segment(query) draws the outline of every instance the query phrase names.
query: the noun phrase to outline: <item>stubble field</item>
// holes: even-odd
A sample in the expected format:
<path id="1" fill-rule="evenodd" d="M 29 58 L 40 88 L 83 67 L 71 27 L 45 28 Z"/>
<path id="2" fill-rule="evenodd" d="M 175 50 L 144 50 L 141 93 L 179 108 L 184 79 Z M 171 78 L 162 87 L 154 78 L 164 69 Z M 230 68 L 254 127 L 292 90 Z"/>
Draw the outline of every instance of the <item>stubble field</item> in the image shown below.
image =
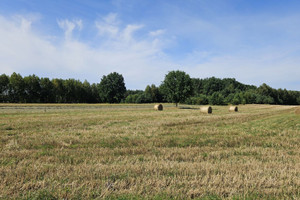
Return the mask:
<path id="1" fill-rule="evenodd" d="M 295 113 L 296 106 L 247 105 L 239 106 L 239 113 L 228 112 L 228 106 L 213 106 L 213 115 L 201 114 L 198 109 L 177 109 L 169 103 L 162 112 L 153 110 L 153 105 L 105 105 L 15 104 L 0 104 L 0 199 L 142 199 L 300 199 L 300 115 Z"/>

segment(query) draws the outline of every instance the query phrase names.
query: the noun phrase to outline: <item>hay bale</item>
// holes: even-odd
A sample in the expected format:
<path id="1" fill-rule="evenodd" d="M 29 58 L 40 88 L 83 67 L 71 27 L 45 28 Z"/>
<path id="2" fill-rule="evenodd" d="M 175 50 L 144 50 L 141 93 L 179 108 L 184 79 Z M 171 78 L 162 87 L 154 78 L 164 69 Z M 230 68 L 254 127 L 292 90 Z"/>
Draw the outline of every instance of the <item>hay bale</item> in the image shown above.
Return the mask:
<path id="1" fill-rule="evenodd" d="M 161 104 L 157 104 L 154 106 L 154 110 L 159 110 L 159 111 L 163 110 L 163 105 Z"/>
<path id="2" fill-rule="evenodd" d="M 204 107 L 200 107 L 200 112 L 208 114 L 211 114 L 212 112 L 212 107 L 210 106 L 202 106 Z"/>
<path id="3" fill-rule="evenodd" d="M 297 107 L 295 111 L 295 114 L 300 115 L 300 107 Z"/>
<path id="4" fill-rule="evenodd" d="M 238 107 L 236 106 L 230 106 L 229 109 L 230 112 L 238 112 Z"/>

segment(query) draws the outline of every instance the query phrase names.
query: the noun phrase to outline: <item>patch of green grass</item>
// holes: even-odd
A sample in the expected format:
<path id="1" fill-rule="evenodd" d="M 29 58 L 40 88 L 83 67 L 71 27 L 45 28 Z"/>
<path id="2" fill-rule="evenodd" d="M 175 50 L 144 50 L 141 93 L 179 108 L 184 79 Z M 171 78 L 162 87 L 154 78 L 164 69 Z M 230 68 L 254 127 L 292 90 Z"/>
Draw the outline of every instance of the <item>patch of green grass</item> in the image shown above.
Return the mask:
<path id="1" fill-rule="evenodd" d="M 7 131 L 14 130 L 14 128 L 10 126 L 8 126 L 3 129 L 5 130 L 9 130 Z"/>
<path id="2" fill-rule="evenodd" d="M 24 195 L 26 196 L 21 196 L 20 198 L 24 200 L 55 200 L 59 199 L 54 193 L 47 190 L 39 190 L 36 192 L 29 192 L 31 193 Z"/>
<path id="3" fill-rule="evenodd" d="M 42 149 L 42 150 L 37 152 L 36 155 L 37 159 L 38 158 L 42 156 L 47 156 L 45 157 L 52 156 L 54 155 L 54 152 L 50 151 L 47 149 Z"/>
<path id="4" fill-rule="evenodd" d="M 44 144 L 38 144 L 33 146 L 33 148 L 39 150 L 37 149 L 45 150 L 50 149 L 54 149 L 56 145 L 57 144 L 46 143 L 42 143 Z"/>
<path id="5" fill-rule="evenodd" d="M 18 159 L 14 157 L 9 157 L 11 158 L 1 158 L 0 161 L 0 166 L 12 166 L 18 164 L 19 160 Z"/>

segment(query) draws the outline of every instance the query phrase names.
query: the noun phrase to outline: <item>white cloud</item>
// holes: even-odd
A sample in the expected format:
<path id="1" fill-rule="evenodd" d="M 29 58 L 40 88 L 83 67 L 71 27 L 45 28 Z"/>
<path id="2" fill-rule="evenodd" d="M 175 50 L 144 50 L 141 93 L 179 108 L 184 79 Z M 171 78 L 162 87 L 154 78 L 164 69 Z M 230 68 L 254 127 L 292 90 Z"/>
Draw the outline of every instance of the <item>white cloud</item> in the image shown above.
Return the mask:
<path id="1" fill-rule="evenodd" d="M 120 24 L 120 20 L 119 22 L 117 13 L 109 13 L 107 16 L 103 17 L 103 21 L 107 24 L 113 25 L 115 26 Z"/>
<path id="2" fill-rule="evenodd" d="M 155 37 L 162 35 L 167 31 L 163 29 L 158 29 L 160 30 L 151 31 L 149 34 L 150 36 Z"/>
<path id="3" fill-rule="evenodd" d="M 127 87 L 131 89 L 144 89 L 147 84 L 159 84 L 166 72 L 165 66 L 170 66 L 168 61 L 162 50 L 162 41 L 152 37 L 139 39 L 135 38 L 135 33 L 143 28 L 143 25 L 128 24 L 122 27 L 113 14 L 105 17 L 103 21 L 109 23 L 112 29 L 107 29 L 106 33 L 112 33 L 117 35 L 112 39 L 107 39 L 111 36 L 103 35 L 95 35 L 93 43 L 97 45 L 90 45 L 91 41 L 87 42 L 77 38 L 72 37 L 73 31 L 83 29 L 82 20 L 58 20 L 58 26 L 64 31 L 65 37 L 54 42 L 47 39 L 52 36 L 38 34 L 33 28 L 36 24 L 24 17 L 17 22 L 0 16 L 0 50 L 1 72 L 9 74 L 15 71 L 23 75 L 34 74 L 45 77 L 73 78 L 86 79 L 92 82 L 99 82 L 102 76 L 114 71 L 123 74 Z M 154 77 L 150 75 L 157 72 Z"/>
<path id="4" fill-rule="evenodd" d="M 82 21 L 83 20 L 76 20 L 70 21 L 67 19 L 63 20 L 58 20 L 57 22 L 60 28 L 64 30 L 65 32 L 65 38 L 67 39 L 71 39 L 72 37 L 72 32 L 77 28 L 79 30 L 81 30 L 83 26 Z"/>
<path id="5" fill-rule="evenodd" d="M 160 84 L 168 71 L 180 69 L 187 72 L 192 77 L 204 78 L 214 76 L 223 78 L 232 77 L 244 83 L 260 85 L 263 81 L 273 87 L 286 87 L 290 89 L 299 90 L 300 58 L 296 56 L 299 51 L 299 46 L 288 43 L 280 46 L 276 44 L 258 48 L 247 46 L 243 48 L 235 47 L 235 51 L 225 52 L 197 48 L 193 48 L 180 52 L 180 59 L 176 59 L 176 55 L 171 58 L 172 53 L 167 53 L 180 38 L 180 34 L 175 37 L 172 31 L 164 27 L 164 29 L 148 30 L 147 24 L 125 24 L 120 21 L 117 14 L 112 13 L 93 23 L 94 27 L 87 27 L 80 19 L 74 20 L 65 19 L 56 21 L 58 25 L 63 31 L 65 37 L 54 40 L 48 40 L 59 36 L 43 34 L 36 24 L 38 19 L 21 16 L 6 18 L 0 15 L 0 47 L 1 73 L 10 74 L 15 71 L 23 75 L 34 74 L 47 77 L 86 79 L 91 82 L 99 82 L 102 76 L 115 71 L 124 75 L 126 86 L 130 89 L 144 89 L 147 84 Z M 228 32 L 223 34 L 219 28 L 206 22 L 196 22 L 207 34 L 211 35 L 218 41 L 225 38 L 233 32 L 235 37 L 241 35 L 228 26 Z M 89 40 L 72 36 L 79 31 L 83 32 L 94 28 L 97 32 Z M 223 47 L 235 40 L 234 38 L 229 39 L 219 46 Z M 190 27 L 177 25 L 183 31 Z M 239 38 L 232 44 L 239 44 Z M 197 44 L 201 47 L 202 43 L 196 40 Z M 168 36 L 164 33 L 168 32 Z"/>
<path id="6" fill-rule="evenodd" d="M 0 16 L 0 52 L 1 68 L 4 73 L 10 73 L 14 71 L 18 72 L 24 69 L 30 69 L 39 68 L 44 65 L 48 66 L 47 60 L 48 61 L 53 59 L 49 58 L 56 52 L 55 47 L 41 37 L 34 33 L 31 29 L 31 23 L 33 22 L 26 18 L 18 19 L 8 20 Z"/>
<path id="7" fill-rule="evenodd" d="M 98 34 L 101 36 L 104 36 L 115 37 L 118 35 L 119 31 L 119 27 L 118 27 L 120 22 L 119 22 L 117 18 L 117 14 L 115 13 L 111 13 L 102 19 L 98 21 L 96 21 L 96 26 L 98 30 Z"/>
<path id="8" fill-rule="evenodd" d="M 105 40 L 110 40 L 109 43 L 112 40 L 120 44 L 122 43 L 128 45 L 128 43 L 133 41 L 134 39 L 134 33 L 143 28 L 144 27 L 143 25 L 129 24 L 125 26 L 126 27 L 122 29 L 121 25 L 120 27 L 120 22 L 117 18 L 117 14 L 113 13 L 110 13 L 110 14 L 101 19 L 96 22 L 96 28 L 97 26 L 99 36 L 104 37 Z"/>
<path id="9" fill-rule="evenodd" d="M 144 26 L 142 25 L 133 25 L 130 24 L 129 26 L 128 24 L 122 33 L 122 36 L 124 41 L 128 42 L 132 41 L 134 32 L 135 32 L 142 28 Z"/>

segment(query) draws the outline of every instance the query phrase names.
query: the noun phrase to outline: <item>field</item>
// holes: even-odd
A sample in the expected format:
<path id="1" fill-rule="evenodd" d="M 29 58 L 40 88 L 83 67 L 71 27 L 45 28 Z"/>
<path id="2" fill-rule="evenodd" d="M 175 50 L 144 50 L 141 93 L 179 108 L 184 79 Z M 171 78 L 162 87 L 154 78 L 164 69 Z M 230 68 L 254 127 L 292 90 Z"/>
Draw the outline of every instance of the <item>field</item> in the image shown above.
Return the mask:
<path id="1" fill-rule="evenodd" d="M 152 105 L 96 105 L 28 104 L 0 104 L 0 199 L 144 199 L 300 199 L 300 115 L 295 114 L 296 106 L 248 105 L 239 106 L 239 113 L 228 112 L 228 106 L 213 106 L 213 114 L 201 114 L 198 109 L 177 109 L 171 104 L 165 106 L 164 111 L 154 111 Z"/>

